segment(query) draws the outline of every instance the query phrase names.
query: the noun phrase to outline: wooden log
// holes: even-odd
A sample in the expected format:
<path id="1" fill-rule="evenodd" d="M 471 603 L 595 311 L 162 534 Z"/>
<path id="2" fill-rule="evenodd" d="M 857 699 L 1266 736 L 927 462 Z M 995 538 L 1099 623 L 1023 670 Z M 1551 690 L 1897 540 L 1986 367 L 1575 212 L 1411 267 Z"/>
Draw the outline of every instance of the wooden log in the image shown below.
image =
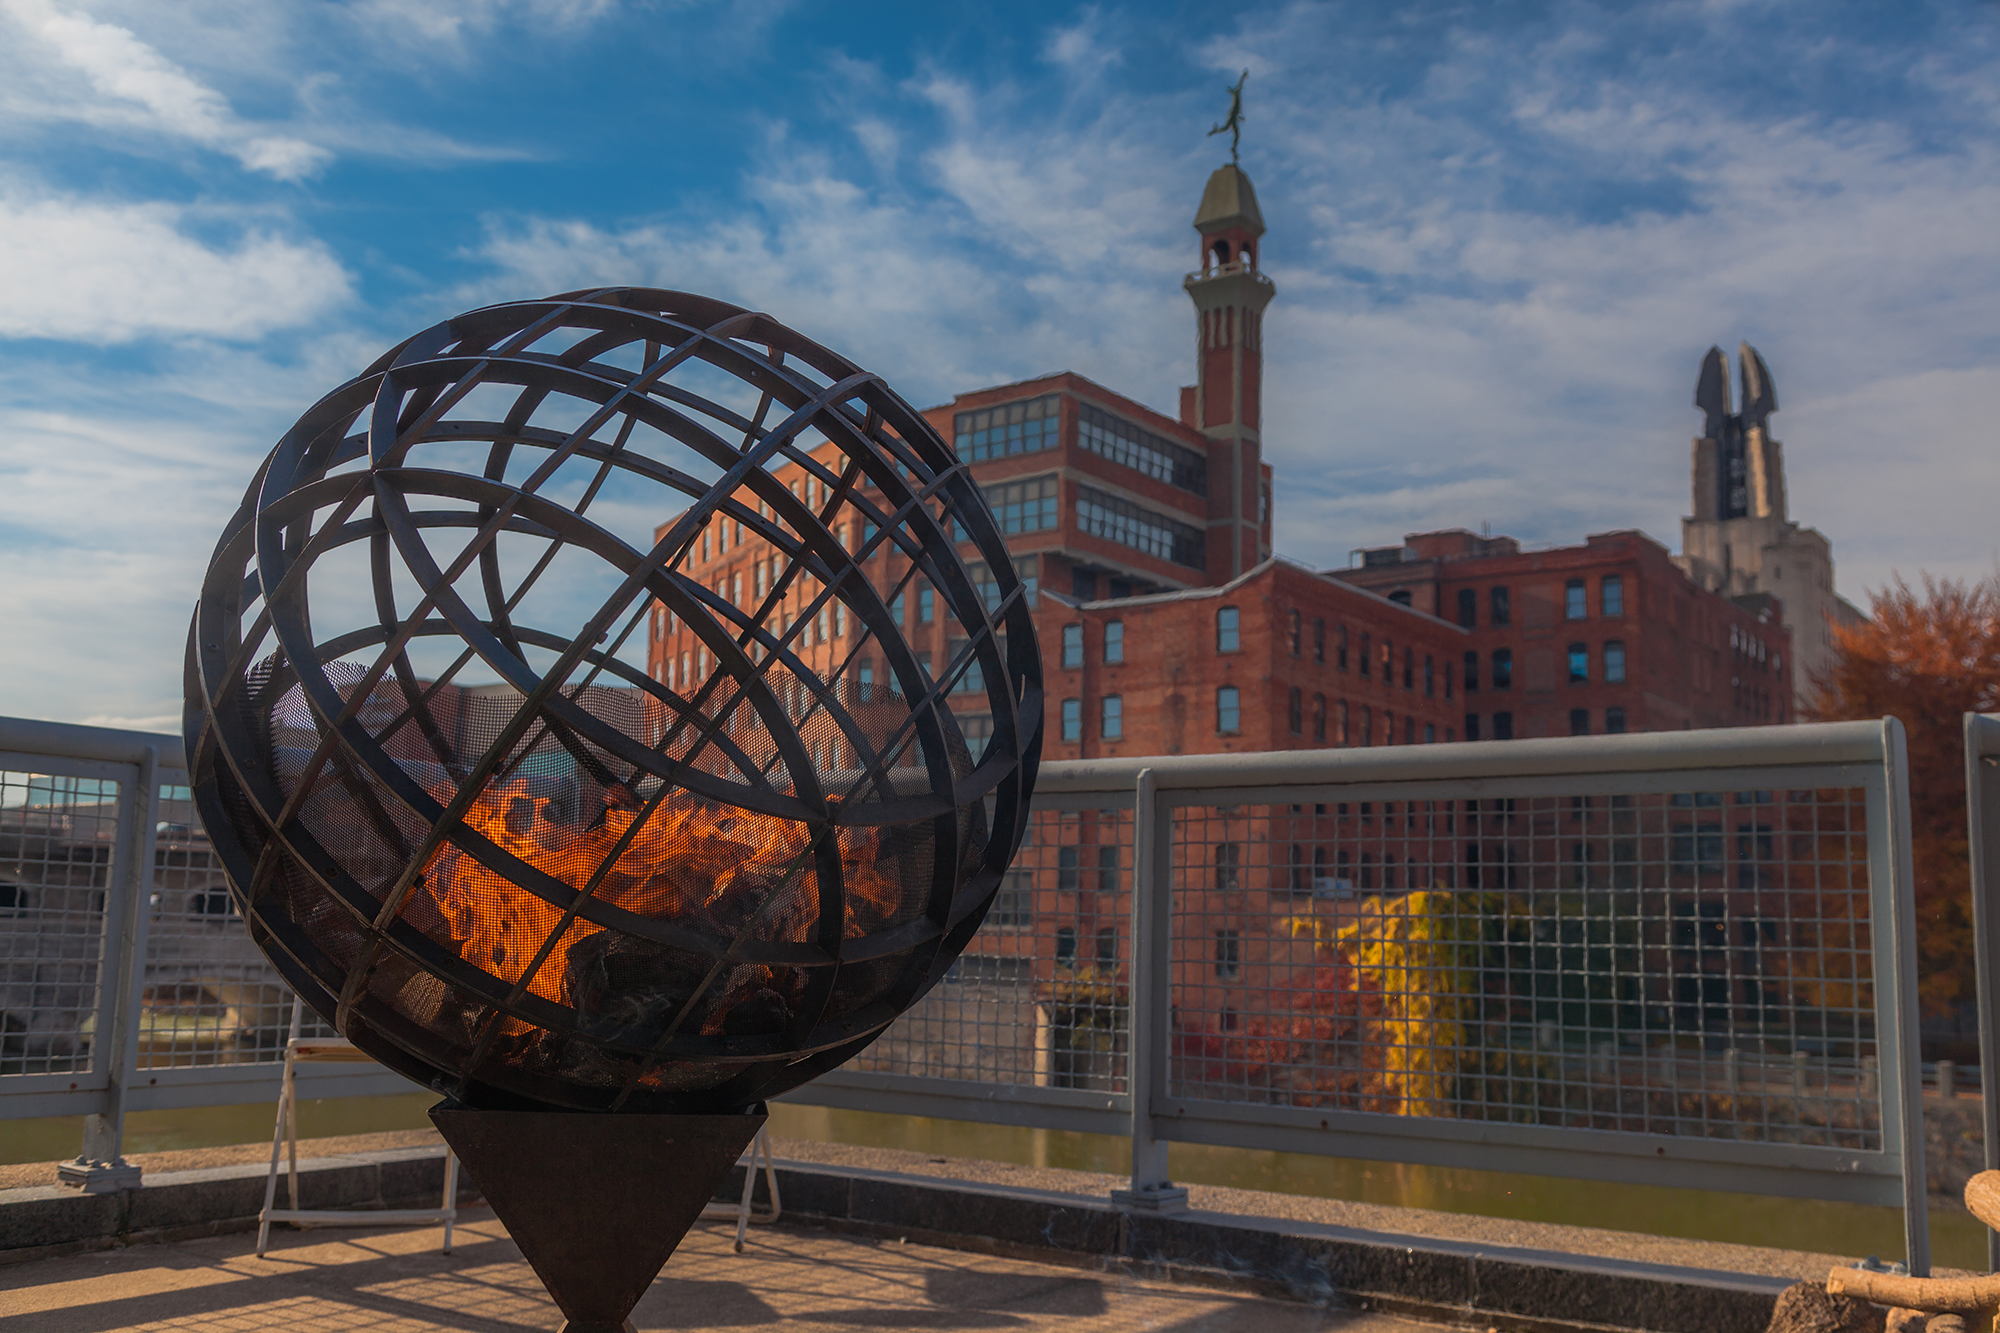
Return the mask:
<path id="1" fill-rule="evenodd" d="M 1827 1291 L 1855 1297 L 1877 1304 L 1936 1313 L 1976 1314 L 2000 1308 L 2000 1274 L 1974 1278 L 1923 1278 L 1837 1267 L 1828 1274 Z"/>
<path id="2" fill-rule="evenodd" d="M 1966 1208 L 1990 1228 L 2000 1229 L 2000 1170 L 1988 1170 L 1974 1175 L 1967 1183 L 1964 1190 L 1964 1200 Z"/>

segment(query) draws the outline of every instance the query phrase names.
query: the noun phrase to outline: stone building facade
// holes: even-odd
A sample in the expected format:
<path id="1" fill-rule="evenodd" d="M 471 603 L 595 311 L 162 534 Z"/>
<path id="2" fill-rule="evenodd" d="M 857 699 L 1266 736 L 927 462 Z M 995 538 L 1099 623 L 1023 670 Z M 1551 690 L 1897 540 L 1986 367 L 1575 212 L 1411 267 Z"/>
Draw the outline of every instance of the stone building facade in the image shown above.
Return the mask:
<path id="1" fill-rule="evenodd" d="M 1791 660 L 1793 691 L 1802 702 L 1809 699 L 1813 680 L 1829 668 L 1833 658 L 1832 628 L 1861 622 L 1863 614 L 1836 592 L 1831 544 L 1823 534 L 1789 519 L 1782 445 L 1771 433 L 1769 419 L 1778 408 L 1771 371 L 1747 341 L 1738 347 L 1741 410 L 1732 411 L 1727 361 L 1720 349 L 1711 347 L 1702 364 L 1694 402 L 1704 413 L 1704 432 L 1692 445 L 1693 515 L 1683 519 L 1681 567 L 1702 587 L 1733 598 L 1778 598 L 1794 644 Z"/>

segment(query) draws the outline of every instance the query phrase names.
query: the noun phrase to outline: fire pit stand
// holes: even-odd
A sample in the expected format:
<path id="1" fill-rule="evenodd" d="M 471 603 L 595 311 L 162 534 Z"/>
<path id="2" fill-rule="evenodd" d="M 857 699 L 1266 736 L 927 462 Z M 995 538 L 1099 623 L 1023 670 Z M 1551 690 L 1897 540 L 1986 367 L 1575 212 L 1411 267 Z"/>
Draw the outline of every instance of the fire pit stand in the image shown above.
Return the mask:
<path id="1" fill-rule="evenodd" d="M 922 415 L 874 375 L 764 315 L 684 292 L 612 287 L 472 310 L 412 337 L 309 409 L 267 457 L 213 553 L 188 640 L 185 731 L 193 796 L 252 936 L 303 1000 L 362 1052 L 447 1096 L 433 1118 L 578 1333 L 624 1327 L 629 1311 L 763 1121 L 764 1101 L 850 1060 L 942 978 L 978 929 L 1026 832 L 1044 708 L 1032 599 L 976 479 Z"/>

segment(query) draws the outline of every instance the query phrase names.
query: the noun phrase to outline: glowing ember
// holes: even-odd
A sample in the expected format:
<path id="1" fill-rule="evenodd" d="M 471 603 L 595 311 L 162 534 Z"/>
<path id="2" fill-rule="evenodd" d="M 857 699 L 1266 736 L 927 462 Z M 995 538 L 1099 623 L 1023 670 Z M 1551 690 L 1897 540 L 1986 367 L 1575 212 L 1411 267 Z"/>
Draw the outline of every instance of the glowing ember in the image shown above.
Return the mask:
<path id="1" fill-rule="evenodd" d="M 461 958 L 545 999 L 631 1021 L 662 1022 L 699 988 L 705 968 L 692 956 L 576 918 L 538 965 L 535 957 L 562 922 L 562 911 L 448 843 L 432 855 L 406 916 L 423 928 L 441 921 Z M 817 921 L 819 892 L 808 827 L 800 823 L 710 803 L 677 791 L 660 803 L 595 886 L 594 898 L 640 916 L 688 927 L 726 941 L 754 923 L 762 939 L 804 941 Z M 609 804 L 594 828 L 551 819 L 553 802 L 518 779 L 482 793 L 464 815 L 464 823 L 512 855 L 581 893 L 640 815 L 628 804 Z M 741 965 L 716 982 L 698 1030 L 708 1034 L 780 1027 L 798 1001 L 804 978 L 796 969 Z M 905 906 L 903 885 L 881 853 L 882 835 L 874 829 L 850 829 L 841 833 L 846 937 L 860 937 L 893 922 Z"/>

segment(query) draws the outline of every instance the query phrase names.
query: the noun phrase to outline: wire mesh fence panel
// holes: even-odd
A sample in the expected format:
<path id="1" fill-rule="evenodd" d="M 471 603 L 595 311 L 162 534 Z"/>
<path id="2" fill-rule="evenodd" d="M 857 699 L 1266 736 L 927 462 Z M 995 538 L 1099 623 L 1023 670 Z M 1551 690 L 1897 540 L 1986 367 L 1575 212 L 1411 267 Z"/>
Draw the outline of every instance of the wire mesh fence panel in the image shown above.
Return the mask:
<path id="1" fill-rule="evenodd" d="M 0 770 L 0 1076 L 88 1070 L 102 983 L 107 899 L 117 839 L 119 784 L 111 780 Z"/>
<path id="2" fill-rule="evenodd" d="M 1174 823 L 1173 994 L 1168 1093 L 1179 1098 L 1873 1150 L 1882 1150 L 1865 796 L 1859 787 L 1810 790 L 1617 793 L 1181 808 Z"/>
<path id="3" fill-rule="evenodd" d="M 281 1060 L 291 1018 L 292 992 L 253 942 L 232 900 L 225 875 L 196 816 L 185 785 L 161 785 L 143 975 L 137 1019 L 137 1063 L 141 1068 L 162 1069 Z M 304 1035 L 331 1035 L 331 1029 L 308 1011 L 301 1026 Z"/>
<path id="4" fill-rule="evenodd" d="M 1132 844 L 1132 817 L 1129 810 L 1039 810 L 984 924 L 948 974 L 848 1068 L 865 1071 L 1123 1093 L 1127 1074 Z"/>

